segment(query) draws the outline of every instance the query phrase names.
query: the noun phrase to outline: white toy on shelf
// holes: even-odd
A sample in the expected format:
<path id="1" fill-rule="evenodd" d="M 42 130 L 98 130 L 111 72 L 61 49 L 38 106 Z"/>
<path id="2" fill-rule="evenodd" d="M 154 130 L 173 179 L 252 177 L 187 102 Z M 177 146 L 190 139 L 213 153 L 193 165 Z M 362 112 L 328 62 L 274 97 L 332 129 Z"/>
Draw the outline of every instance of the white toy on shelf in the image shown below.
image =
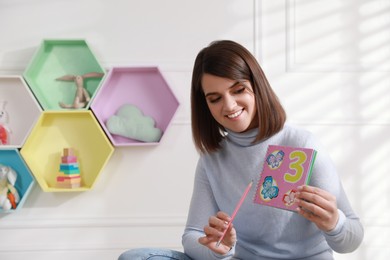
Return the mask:
<path id="1" fill-rule="evenodd" d="M 5 108 L 7 102 L 5 101 L 0 101 L 0 145 L 7 145 L 9 144 L 11 129 L 8 127 L 8 123 L 9 119 L 8 114 Z"/>
<path id="2" fill-rule="evenodd" d="M 18 192 L 15 187 L 14 188 L 17 179 L 17 175 L 15 171 L 10 167 L 5 165 L 0 164 L 0 207 L 4 210 L 6 210 L 15 209 L 17 204 L 20 200 L 20 197 Z"/>

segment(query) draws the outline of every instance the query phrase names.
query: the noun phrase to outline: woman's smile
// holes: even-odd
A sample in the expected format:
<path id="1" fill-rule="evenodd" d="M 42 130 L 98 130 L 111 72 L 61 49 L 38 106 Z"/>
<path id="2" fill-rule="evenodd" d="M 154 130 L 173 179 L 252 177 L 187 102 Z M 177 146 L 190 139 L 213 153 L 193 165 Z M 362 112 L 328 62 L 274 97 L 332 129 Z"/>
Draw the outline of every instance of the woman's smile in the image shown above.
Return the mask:
<path id="1" fill-rule="evenodd" d="M 233 119 L 234 119 L 241 115 L 243 111 L 243 110 L 244 109 L 240 110 L 232 114 L 227 115 L 228 118 Z"/>

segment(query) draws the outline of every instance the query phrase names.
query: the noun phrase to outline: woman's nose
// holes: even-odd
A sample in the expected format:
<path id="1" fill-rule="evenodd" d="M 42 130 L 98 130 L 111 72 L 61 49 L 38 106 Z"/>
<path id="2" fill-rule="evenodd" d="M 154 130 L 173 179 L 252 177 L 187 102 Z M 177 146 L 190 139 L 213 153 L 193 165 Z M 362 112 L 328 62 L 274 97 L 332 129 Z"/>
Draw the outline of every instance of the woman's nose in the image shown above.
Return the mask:
<path id="1" fill-rule="evenodd" d="M 228 97 L 225 97 L 224 104 L 225 110 L 229 111 L 234 109 L 237 104 L 237 103 L 234 97 L 230 96 L 226 96 Z"/>

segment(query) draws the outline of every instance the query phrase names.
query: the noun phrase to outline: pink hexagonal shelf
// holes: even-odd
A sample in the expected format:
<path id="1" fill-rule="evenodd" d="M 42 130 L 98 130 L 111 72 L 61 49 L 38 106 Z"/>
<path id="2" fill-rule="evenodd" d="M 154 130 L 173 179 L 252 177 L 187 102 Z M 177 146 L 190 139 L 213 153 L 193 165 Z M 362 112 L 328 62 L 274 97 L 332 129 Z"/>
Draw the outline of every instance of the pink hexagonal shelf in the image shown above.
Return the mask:
<path id="1" fill-rule="evenodd" d="M 113 67 L 109 71 L 98 93 L 92 103 L 91 108 L 114 146 L 128 146 L 155 145 L 159 143 L 178 108 L 179 103 L 163 76 L 158 67 Z M 144 127 L 145 122 L 151 123 Z M 139 112 L 130 111 L 132 108 Z M 160 131 L 160 136 L 157 132 Z"/>
<path id="2" fill-rule="evenodd" d="M 14 186 L 21 200 L 16 204 L 16 208 L 12 209 L 6 210 L 0 205 L 0 212 L 10 213 L 21 208 L 25 202 L 35 182 L 29 169 L 19 153 L 18 149 L 15 148 L 11 149 L 4 149 L 0 150 L 0 164 L 2 168 L 4 166 L 11 169 L 16 173 L 17 178 Z M 8 169 L 6 173 L 8 175 Z"/>
<path id="3" fill-rule="evenodd" d="M 66 109 L 68 108 L 60 105 L 61 103 L 67 105 L 73 105 L 76 94 L 76 75 L 84 82 L 78 86 L 83 86 L 87 93 L 82 92 L 81 100 L 84 104 L 76 109 L 88 109 L 93 98 L 97 92 L 105 72 L 98 62 L 85 40 L 60 39 L 58 40 L 44 40 L 24 72 L 23 75 L 29 86 L 44 110 L 51 110 Z"/>
<path id="4" fill-rule="evenodd" d="M 22 77 L 18 76 L 1 76 L 0 79 L 0 148 L 5 145 L 7 147 L 13 147 L 18 148 L 22 146 L 30 131 L 42 112 L 41 108 Z"/>

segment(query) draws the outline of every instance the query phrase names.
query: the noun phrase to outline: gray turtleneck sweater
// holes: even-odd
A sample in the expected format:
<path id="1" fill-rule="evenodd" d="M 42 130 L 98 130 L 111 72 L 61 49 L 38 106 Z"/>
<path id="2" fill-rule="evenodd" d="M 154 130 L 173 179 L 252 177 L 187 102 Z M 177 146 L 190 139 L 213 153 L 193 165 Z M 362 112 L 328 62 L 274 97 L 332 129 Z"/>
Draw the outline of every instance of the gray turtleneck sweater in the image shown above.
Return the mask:
<path id="1" fill-rule="evenodd" d="M 315 137 L 309 132 L 286 124 L 284 129 L 267 140 L 252 144 L 257 133 L 257 129 L 242 133 L 229 132 L 222 144 L 222 148 L 218 152 L 202 155 L 198 163 L 195 176 L 194 187 L 186 228 L 182 238 L 185 253 L 194 260 L 223 259 L 333 259 L 332 252 L 346 253 L 355 250 L 360 244 L 363 238 L 364 231 L 359 219 L 353 211 L 345 193 L 334 165 L 328 154 Z M 253 203 L 256 188 L 255 184 L 240 209 L 233 223 L 237 233 L 237 245 L 226 255 L 219 255 L 198 243 L 198 238 L 204 236 L 203 229 L 208 223 L 209 217 L 221 211 L 231 214 L 246 187 L 251 180 L 258 182 L 263 164 L 267 148 L 269 144 L 297 147 L 305 147 L 317 150 L 317 155 L 309 185 L 315 186 L 328 191 L 336 196 L 339 213 L 339 220 L 334 230 L 327 232 L 320 231 L 316 225 L 294 212 L 274 208 Z"/>

